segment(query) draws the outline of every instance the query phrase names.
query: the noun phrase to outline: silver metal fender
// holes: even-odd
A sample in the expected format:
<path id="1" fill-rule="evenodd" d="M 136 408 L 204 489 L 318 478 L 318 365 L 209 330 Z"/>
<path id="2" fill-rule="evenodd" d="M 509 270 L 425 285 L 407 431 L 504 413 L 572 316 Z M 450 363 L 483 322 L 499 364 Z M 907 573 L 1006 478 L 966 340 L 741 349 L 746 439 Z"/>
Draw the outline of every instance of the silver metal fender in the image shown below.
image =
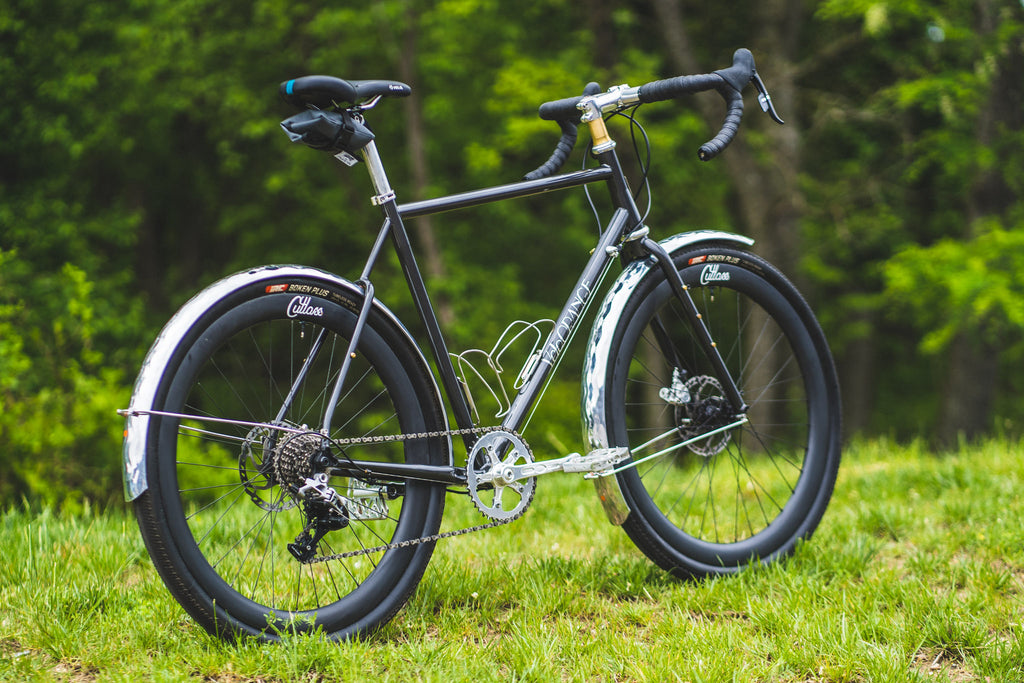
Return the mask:
<path id="1" fill-rule="evenodd" d="M 149 424 L 149 415 L 138 412 L 153 410 L 159 383 L 167 364 L 183 338 L 198 320 L 214 303 L 238 290 L 265 281 L 279 283 L 282 279 L 299 278 L 322 282 L 326 288 L 351 293 L 354 301 L 363 299 L 363 290 L 354 283 L 322 270 L 300 266 L 264 266 L 229 276 L 207 287 L 182 306 L 161 331 L 146 356 L 135 384 L 126 419 L 123 447 L 123 476 L 126 501 L 132 501 L 148 489 L 148 482 L 144 465 Z M 406 337 L 410 347 L 415 350 L 424 368 L 430 368 L 411 335 L 399 320 L 386 306 L 375 300 L 373 304 L 384 317 L 402 334 Z M 443 415 L 444 405 L 434 376 L 428 371 Z M 449 438 L 448 447 L 448 463 L 453 464 L 452 447 Z"/>
<path id="2" fill-rule="evenodd" d="M 610 358 L 612 334 L 620 323 L 626 304 L 633 294 L 637 286 L 657 262 L 651 257 L 635 261 L 626 267 L 611 286 L 595 318 L 587 347 L 582 377 L 581 407 L 584 433 L 583 437 L 590 450 L 610 448 L 605 418 L 607 401 L 605 379 Z M 740 248 L 748 248 L 755 243 L 752 239 L 731 233 L 708 230 L 701 230 L 675 235 L 659 242 L 670 255 L 708 242 L 727 243 Z M 630 513 L 615 476 L 603 476 L 594 479 L 598 494 L 609 520 L 614 524 L 621 525 Z"/>

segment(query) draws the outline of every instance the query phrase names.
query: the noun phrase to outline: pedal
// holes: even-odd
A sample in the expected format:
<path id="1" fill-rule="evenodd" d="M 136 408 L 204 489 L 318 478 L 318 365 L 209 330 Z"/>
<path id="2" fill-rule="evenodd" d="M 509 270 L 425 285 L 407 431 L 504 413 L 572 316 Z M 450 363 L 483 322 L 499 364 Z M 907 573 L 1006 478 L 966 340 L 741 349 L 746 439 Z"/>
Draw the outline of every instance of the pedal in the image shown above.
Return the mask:
<path id="1" fill-rule="evenodd" d="M 387 519 L 389 514 L 389 508 L 386 501 L 386 486 L 373 486 L 354 480 L 350 480 L 346 496 L 338 496 L 344 500 L 344 505 L 351 519 L 366 521 Z"/>

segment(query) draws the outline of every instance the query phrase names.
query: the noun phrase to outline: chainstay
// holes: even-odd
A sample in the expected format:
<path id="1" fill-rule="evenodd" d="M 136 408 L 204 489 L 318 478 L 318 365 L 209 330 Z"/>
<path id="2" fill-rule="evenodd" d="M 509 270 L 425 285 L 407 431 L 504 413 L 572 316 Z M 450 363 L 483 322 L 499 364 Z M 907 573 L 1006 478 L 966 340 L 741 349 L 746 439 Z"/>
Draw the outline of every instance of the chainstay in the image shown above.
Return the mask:
<path id="1" fill-rule="evenodd" d="M 312 558 L 302 564 L 314 564 L 351 558 L 398 548 L 405 548 L 468 534 L 508 524 L 520 518 L 528 508 L 524 508 L 519 514 L 506 519 L 497 520 L 489 523 L 412 539 L 351 551 Z M 331 439 L 332 445 L 341 446 L 388 442 L 449 436 L 480 435 L 496 431 L 504 431 L 519 436 L 517 432 L 496 426 L 480 428 L 466 428 L 451 430 L 345 439 Z"/>

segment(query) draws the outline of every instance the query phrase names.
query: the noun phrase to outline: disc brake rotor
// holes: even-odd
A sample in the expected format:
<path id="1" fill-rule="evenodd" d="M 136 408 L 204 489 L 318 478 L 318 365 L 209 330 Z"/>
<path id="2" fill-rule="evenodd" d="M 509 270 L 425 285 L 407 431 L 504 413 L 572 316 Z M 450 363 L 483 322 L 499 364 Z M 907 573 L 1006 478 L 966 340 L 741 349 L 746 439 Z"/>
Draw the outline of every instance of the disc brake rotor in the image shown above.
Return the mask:
<path id="1" fill-rule="evenodd" d="M 729 404 L 721 383 L 714 377 L 707 375 L 699 375 L 691 378 L 685 382 L 685 388 L 689 395 L 689 402 L 676 408 L 677 418 L 681 426 L 679 430 L 684 439 L 689 439 L 725 425 L 729 420 L 727 414 Z M 726 448 L 731 439 L 731 431 L 724 431 L 704 439 L 693 443 L 687 447 L 694 453 L 706 457 L 714 456 Z"/>
<path id="2" fill-rule="evenodd" d="M 290 496 L 284 495 L 280 489 L 276 488 L 277 480 L 274 470 L 274 451 L 282 436 L 279 431 L 270 426 L 261 425 L 251 428 L 243 442 L 238 457 L 238 469 L 241 482 L 246 492 L 254 504 L 266 511 L 281 511 L 295 506 L 296 502 Z"/>

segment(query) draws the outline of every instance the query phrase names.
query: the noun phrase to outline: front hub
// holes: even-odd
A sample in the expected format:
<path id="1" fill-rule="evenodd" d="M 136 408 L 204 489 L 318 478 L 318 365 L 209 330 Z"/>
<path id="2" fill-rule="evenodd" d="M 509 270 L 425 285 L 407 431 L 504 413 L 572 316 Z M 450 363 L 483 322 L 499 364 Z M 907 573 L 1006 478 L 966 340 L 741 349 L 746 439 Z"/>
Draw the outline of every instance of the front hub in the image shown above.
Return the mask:
<path id="1" fill-rule="evenodd" d="M 699 375 L 691 378 L 685 382 L 685 388 L 689 401 L 675 406 L 675 417 L 680 435 L 686 440 L 692 439 L 730 424 L 735 421 L 734 417 L 722 386 L 716 378 L 708 375 Z M 691 451 L 704 457 L 710 457 L 719 453 L 726 448 L 731 439 L 731 431 L 724 431 L 687 445 Z"/>

